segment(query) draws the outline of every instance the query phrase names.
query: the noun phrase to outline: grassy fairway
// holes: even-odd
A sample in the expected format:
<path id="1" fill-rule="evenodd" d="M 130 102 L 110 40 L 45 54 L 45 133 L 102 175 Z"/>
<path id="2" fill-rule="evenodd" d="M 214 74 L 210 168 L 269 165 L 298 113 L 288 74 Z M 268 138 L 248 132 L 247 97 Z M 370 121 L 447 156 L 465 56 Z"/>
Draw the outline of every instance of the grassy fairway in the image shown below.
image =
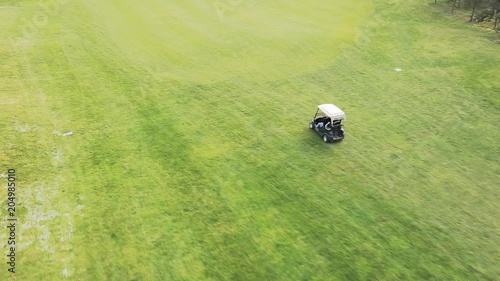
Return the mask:
<path id="1" fill-rule="evenodd" d="M 493 280 L 500 275 L 499 162 L 500 110 L 499 47 L 486 34 L 444 14 L 440 7 L 422 1 L 334 0 L 294 1 L 269 1 L 245 0 L 221 12 L 211 1 L 109 0 L 61 0 L 43 8 L 35 1 L 0 1 L 0 175 L 13 167 L 17 172 L 17 274 L 11 275 L 3 257 L 0 280 L 161 280 Z M 348 115 L 346 140 L 329 146 L 306 127 L 318 103 L 336 102 Z M 6 252 L 7 231 L 0 231 L 0 246 Z M 6 188 L 1 188 L 0 204 L 7 205 Z M 75 136 L 61 137 L 65 131 L 75 131 Z"/>

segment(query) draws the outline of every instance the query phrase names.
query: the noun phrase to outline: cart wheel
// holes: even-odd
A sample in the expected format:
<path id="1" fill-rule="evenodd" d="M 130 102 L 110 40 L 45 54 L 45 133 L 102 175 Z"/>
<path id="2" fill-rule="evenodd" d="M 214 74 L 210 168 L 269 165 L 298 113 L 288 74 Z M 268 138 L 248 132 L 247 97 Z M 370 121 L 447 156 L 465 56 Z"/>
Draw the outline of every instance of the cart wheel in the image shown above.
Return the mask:
<path id="1" fill-rule="evenodd" d="M 323 135 L 323 140 L 326 144 L 328 141 L 328 139 L 327 135 Z"/>
<path id="2" fill-rule="evenodd" d="M 309 128 L 312 129 L 313 129 L 313 125 L 314 127 L 313 122 L 310 122 L 309 124 Z"/>

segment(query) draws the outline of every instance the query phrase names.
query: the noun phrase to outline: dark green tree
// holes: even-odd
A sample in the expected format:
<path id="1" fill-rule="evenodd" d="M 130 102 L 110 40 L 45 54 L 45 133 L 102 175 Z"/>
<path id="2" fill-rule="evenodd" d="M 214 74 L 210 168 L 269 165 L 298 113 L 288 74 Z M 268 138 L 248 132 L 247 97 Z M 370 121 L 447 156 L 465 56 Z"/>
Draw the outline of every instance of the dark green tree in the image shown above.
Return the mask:
<path id="1" fill-rule="evenodd" d="M 497 27 L 500 20 L 500 0 L 490 0 L 489 3 L 492 9 L 494 10 L 494 14 L 493 19 L 495 20 L 494 23 L 493 29 L 496 30 Z"/>
<path id="2" fill-rule="evenodd" d="M 482 5 L 483 4 L 483 0 L 466 0 L 466 5 L 472 9 L 469 21 L 471 22 L 473 21 L 476 9 Z"/>

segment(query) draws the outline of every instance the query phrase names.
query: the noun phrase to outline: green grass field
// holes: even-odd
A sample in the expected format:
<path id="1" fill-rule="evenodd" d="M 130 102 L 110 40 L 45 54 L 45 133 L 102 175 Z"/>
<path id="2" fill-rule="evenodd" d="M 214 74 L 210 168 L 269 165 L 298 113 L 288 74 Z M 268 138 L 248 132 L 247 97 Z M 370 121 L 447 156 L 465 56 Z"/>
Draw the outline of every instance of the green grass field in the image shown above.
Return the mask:
<path id="1" fill-rule="evenodd" d="M 243 1 L 92 0 L 0 1 L 0 148 L 2 224 L 7 224 L 7 169 L 16 168 L 16 274 L 8 272 L 8 229 L 0 230 L 1 263 L 0 280 L 469 280 L 497 280 L 500 275 L 500 148 L 500 54 L 495 33 L 469 26 L 463 18 L 450 15 L 447 7 L 426 1 L 377 0 Z M 340 143 L 326 144 L 307 127 L 319 103 L 335 103 L 347 113 L 346 138 Z M 71 130 L 74 136 L 61 136 Z"/>

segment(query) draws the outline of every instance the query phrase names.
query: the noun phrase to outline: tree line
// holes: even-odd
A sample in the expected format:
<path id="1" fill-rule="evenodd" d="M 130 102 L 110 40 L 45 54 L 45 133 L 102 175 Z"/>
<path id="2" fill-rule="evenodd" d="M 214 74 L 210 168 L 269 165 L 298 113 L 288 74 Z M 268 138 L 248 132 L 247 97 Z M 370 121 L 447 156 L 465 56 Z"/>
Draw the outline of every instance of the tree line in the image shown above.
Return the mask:
<path id="1" fill-rule="evenodd" d="M 445 0 L 451 3 L 451 13 L 453 13 L 456 8 L 461 8 L 470 9 L 470 15 L 469 22 L 475 22 L 494 21 L 493 29 L 498 31 L 497 28 L 500 27 L 500 0 Z M 436 5 L 438 0 L 435 0 Z"/>

